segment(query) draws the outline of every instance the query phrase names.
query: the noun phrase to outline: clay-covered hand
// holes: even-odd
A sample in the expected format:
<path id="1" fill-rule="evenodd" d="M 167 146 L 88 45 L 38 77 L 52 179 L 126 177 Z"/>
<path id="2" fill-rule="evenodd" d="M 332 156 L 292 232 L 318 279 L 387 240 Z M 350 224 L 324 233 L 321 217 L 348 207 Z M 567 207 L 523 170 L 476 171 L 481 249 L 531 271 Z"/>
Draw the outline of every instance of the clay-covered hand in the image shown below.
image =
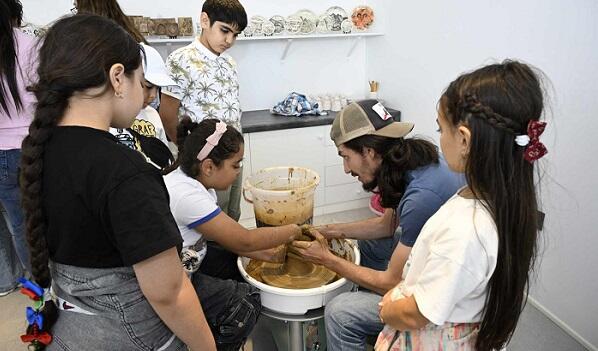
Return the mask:
<path id="1" fill-rule="evenodd" d="M 295 241 L 291 244 L 292 246 L 292 251 L 297 253 L 301 255 L 306 261 L 312 262 L 316 264 L 325 265 L 332 256 L 334 256 L 330 251 L 326 238 L 315 229 L 310 229 L 310 235 L 316 240 L 310 241 Z"/>
<path id="2" fill-rule="evenodd" d="M 296 224 L 289 224 L 288 226 L 290 229 L 292 233 L 291 237 L 289 239 L 288 243 L 290 244 L 292 241 L 297 240 L 302 236 L 303 231 L 302 226 L 300 226 Z"/>
<path id="3" fill-rule="evenodd" d="M 285 262 L 286 257 L 287 253 L 287 245 L 283 244 L 273 248 L 266 250 L 270 255 L 268 261 L 274 263 L 281 263 Z"/>
<path id="4" fill-rule="evenodd" d="M 325 238 L 330 239 L 342 239 L 346 238 L 345 234 L 342 231 L 338 230 L 335 224 L 329 224 L 321 226 L 315 227 L 316 230 L 322 234 Z"/>
<path id="5" fill-rule="evenodd" d="M 315 229 L 312 225 L 306 224 L 304 224 L 300 226 L 301 234 L 295 237 L 296 242 L 297 241 L 310 241 L 314 240 L 314 236 L 311 234 L 311 230 Z"/>

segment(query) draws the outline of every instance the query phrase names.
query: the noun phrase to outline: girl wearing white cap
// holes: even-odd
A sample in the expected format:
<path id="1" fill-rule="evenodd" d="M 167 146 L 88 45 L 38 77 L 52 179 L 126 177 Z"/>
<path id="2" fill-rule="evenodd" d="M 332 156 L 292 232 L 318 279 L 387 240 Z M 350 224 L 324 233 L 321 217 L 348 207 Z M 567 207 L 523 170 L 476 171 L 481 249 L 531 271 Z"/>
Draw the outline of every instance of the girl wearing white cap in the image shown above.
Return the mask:
<path id="1" fill-rule="evenodd" d="M 144 71 L 143 92 L 144 96 L 143 107 L 130 128 L 124 129 L 119 129 L 111 128 L 110 132 L 117 137 L 120 142 L 131 148 L 141 152 L 149 162 L 161 169 L 169 165 L 175 159 L 167 148 L 168 142 L 162 122 L 158 112 L 149 104 L 156 99 L 158 87 L 172 86 L 177 84 L 167 75 L 165 65 L 158 51 L 153 47 L 140 43 L 144 50 L 144 56 L 143 65 Z M 158 138 L 166 147 L 157 144 L 150 138 Z"/>

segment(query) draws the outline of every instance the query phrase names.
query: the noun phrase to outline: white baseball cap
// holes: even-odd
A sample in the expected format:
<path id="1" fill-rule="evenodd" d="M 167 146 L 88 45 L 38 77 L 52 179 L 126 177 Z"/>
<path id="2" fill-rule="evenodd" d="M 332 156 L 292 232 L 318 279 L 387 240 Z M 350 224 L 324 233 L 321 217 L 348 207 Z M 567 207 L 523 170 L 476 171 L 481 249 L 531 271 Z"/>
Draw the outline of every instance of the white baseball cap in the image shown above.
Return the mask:
<path id="1" fill-rule="evenodd" d="M 170 77 L 167 72 L 165 64 L 161 56 L 158 51 L 154 48 L 145 44 L 141 43 L 140 44 L 143 48 L 145 53 L 143 63 L 143 67 L 145 79 L 154 85 L 161 87 L 177 85 Z"/>

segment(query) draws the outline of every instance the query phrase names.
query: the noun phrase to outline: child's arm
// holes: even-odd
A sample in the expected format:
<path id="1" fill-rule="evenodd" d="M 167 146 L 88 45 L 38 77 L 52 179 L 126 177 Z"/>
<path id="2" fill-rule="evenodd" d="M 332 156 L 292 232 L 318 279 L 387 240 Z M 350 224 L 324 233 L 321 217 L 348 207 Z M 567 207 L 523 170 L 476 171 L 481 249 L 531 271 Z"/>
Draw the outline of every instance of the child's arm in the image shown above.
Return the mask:
<path id="1" fill-rule="evenodd" d="M 277 263 L 281 263 L 285 261 L 287 250 L 287 246 L 288 245 L 285 244 L 269 249 L 250 252 L 237 252 L 237 255 L 263 261 Z"/>
<path id="2" fill-rule="evenodd" d="M 276 227 L 270 227 L 258 228 L 250 230 L 246 229 L 223 212 L 221 212 L 212 219 L 195 227 L 194 229 L 210 240 L 216 241 L 230 251 L 240 254 L 273 248 L 280 245 L 292 242 L 295 238 L 301 234 L 301 230 L 299 226 L 295 224 Z"/>
<path id="3" fill-rule="evenodd" d="M 167 136 L 169 140 L 176 144 L 176 131 L 178 123 L 178 112 L 180 105 L 180 101 L 172 96 L 162 93 L 160 102 L 159 113 L 161 119 Z"/>
<path id="4" fill-rule="evenodd" d="M 382 322 L 397 330 L 419 330 L 431 322 L 420 312 L 414 296 L 407 297 L 392 301 L 391 297 L 393 290 L 390 290 L 379 304 L 379 315 Z"/>

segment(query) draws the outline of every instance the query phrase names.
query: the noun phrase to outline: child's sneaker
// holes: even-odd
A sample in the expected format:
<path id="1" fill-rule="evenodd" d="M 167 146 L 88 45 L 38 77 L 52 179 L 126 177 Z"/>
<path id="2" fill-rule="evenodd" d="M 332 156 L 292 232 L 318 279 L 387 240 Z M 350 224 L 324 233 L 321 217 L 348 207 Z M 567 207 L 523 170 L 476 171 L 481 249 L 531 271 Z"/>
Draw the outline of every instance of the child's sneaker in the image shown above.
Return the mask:
<path id="1" fill-rule="evenodd" d="M 382 216 L 384 214 L 385 210 L 382 206 L 380 202 L 381 198 L 380 194 L 375 193 L 370 199 L 369 203 L 369 207 L 372 212 L 378 216 Z"/>

